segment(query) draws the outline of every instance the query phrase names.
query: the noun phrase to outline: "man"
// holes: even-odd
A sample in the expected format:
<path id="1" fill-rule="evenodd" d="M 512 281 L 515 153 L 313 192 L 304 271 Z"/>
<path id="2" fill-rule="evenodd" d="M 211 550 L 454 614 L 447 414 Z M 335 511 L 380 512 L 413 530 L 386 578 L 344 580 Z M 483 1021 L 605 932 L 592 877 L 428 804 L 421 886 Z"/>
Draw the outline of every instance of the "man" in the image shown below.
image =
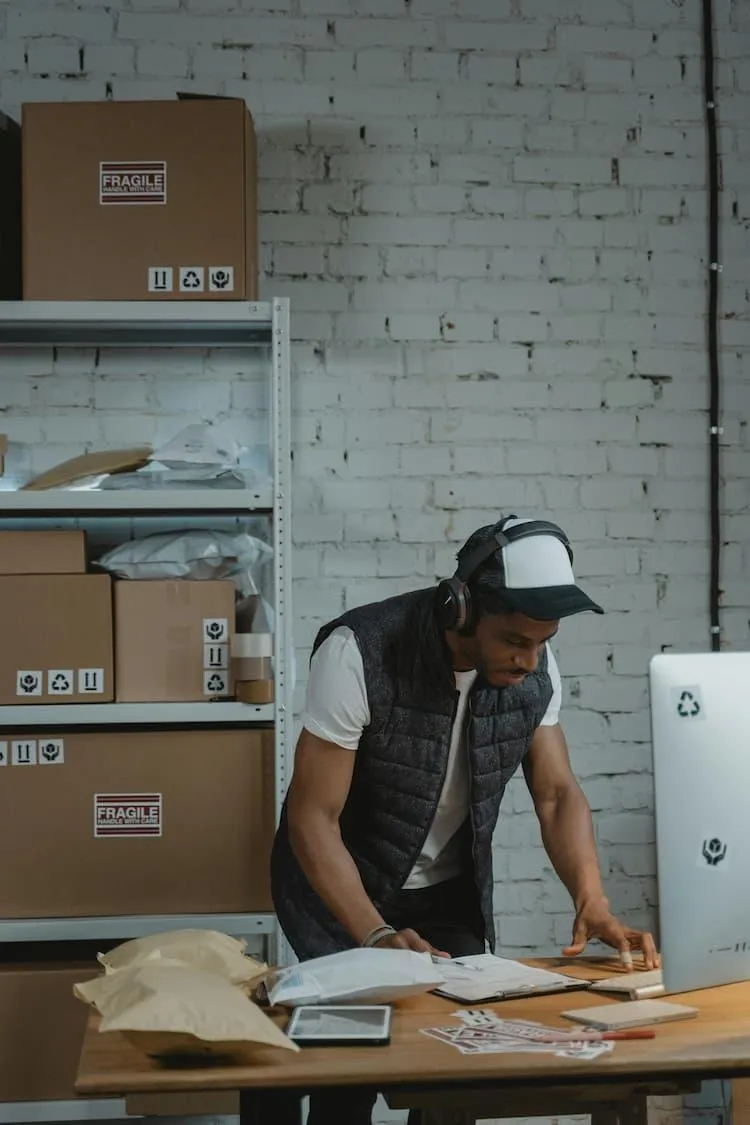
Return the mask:
<path id="1" fill-rule="evenodd" d="M 312 659 L 302 733 L 297 746 L 294 773 L 274 846 L 272 872 L 275 909 L 290 944 L 302 960 L 361 945 L 465 955 L 494 948 L 492 838 L 505 786 L 521 765 L 540 824 L 544 846 L 575 907 L 572 940 L 564 953 L 575 956 L 595 937 L 624 953 L 640 948 L 648 968 L 659 964 L 652 936 L 623 926 L 611 913 L 603 890 L 589 806 L 571 771 L 566 742 L 558 720 L 561 692 L 559 673 L 549 645 L 562 618 L 584 611 L 603 611 L 575 585 L 571 548 L 564 533 L 554 524 L 511 517 L 474 533 L 458 554 L 457 574 L 434 589 L 421 590 L 352 610 L 319 631 Z M 348 1125 L 369 1121 L 372 1096 L 355 1108 L 349 1093 L 346 1108 Z M 309 1125 L 325 1125 L 334 1103 L 312 1099 Z"/>

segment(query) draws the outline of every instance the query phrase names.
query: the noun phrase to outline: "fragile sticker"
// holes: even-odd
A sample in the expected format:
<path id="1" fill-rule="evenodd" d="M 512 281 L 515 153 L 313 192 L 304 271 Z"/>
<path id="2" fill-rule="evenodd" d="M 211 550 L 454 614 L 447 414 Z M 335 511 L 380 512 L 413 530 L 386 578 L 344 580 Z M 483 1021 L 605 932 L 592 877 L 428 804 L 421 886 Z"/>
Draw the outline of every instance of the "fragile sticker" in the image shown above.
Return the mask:
<path id="1" fill-rule="evenodd" d="M 11 758 L 13 766 L 37 765 L 37 740 L 20 740 L 12 742 L 11 747 Z"/>
<path id="2" fill-rule="evenodd" d="M 64 741 L 61 739 L 47 739 L 38 741 L 38 765 L 55 765 L 64 763 Z"/>
<path id="3" fill-rule="evenodd" d="M 234 289 L 234 266 L 208 266 L 208 287 L 210 292 L 232 292 Z"/>
<path id="4" fill-rule="evenodd" d="M 100 204 L 108 205 L 167 204 L 167 166 L 165 161 L 116 161 L 100 163 Z"/>
<path id="5" fill-rule="evenodd" d="M 78 694 L 104 694 L 104 669 L 78 669 Z"/>
<path id="6" fill-rule="evenodd" d="M 218 644 L 227 642 L 229 638 L 229 625 L 227 617 L 219 619 L 203 619 L 203 635 L 205 644 Z"/>
<path id="7" fill-rule="evenodd" d="M 161 837 L 163 824 L 163 799 L 160 793 L 152 794 L 94 794 L 94 834 L 95 838 L 115 837 L 124 838 Z"/>
<path id="8" fill-rule="evenodd" d="M 17 682 L 16 695 L 20 697 L 30 697 L 41 696 L 43 693 L 43 675 L 41 670 L 19 670 L 17 673 Z"/>

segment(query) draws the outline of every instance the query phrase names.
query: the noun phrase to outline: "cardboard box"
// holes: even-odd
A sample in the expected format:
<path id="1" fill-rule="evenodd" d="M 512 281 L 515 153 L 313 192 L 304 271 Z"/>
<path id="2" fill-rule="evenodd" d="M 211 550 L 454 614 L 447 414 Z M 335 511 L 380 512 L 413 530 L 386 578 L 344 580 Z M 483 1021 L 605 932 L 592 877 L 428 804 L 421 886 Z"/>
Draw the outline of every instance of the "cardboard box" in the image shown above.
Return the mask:
<path id="1" fill-rule="evenodd" d="M 268 871 L 274 827 L 274 738 L 272 730 L 114 731 L 52 734 L 4 733 L 6 758 L 13 760 L 13 748 L 32 741 L 37 767 L 12 765 L 0 769 L 0 855 L 13 856 L 13 862 L 1 865 L 0 898 L 4 918 L 243 912 L 272 910 Z"/>
<path id="2" fill-rule="evenodd" d="M 85 532 L 78 530 L 33 531 L 0 531 L 0 575 L 81 574 L 86 573 L 86 543 Z"/>
<path id="3" fill-rule="evenodd" d="M 86 702 L 93 703 L 111 702 L 114 696 L 111 580 L 108 575 L 51 575 L 0 576 L 0 705 Z"/>
<path id="4" fill-rule="evenodd" d="M 115 653 L 118 702 L 158 701 L 162 702 L 201 701 L 232 697 L 233 683 L 230 661 L 230 646 L 235 627 L 235 586 L 230 580 L 192 581 L 188 580 L 156 581 L 121 580 L 115 584 Z"/>
<path id="5" fill-rule="evenodd" d="M 232 1116 L 240 1116 L 240 1099 L 238 1091 L 220 1090 L 209 1091 L 171 1093 L 135 1094 L 126 1096 L 126 1111 L 129 1116 L 158 1117 L 178 1117 L 183 1118 L 205 1116 L 213 1117 Z"/>
<path id="6" fill-rule="evenodd" d="M 190 98 L 172 101 L 35 103 L 23 106 L 23 294 L 25 298 L 63 300 L 256 299 L 258 262 L 256 141 L 253 122 L 242 99 Z"/>
<path id="7" fill-rule="evenodd" d="M 101 451 L 83 454 L 65 461 L 46 471 L 24 486 L 23 491 L 38 491 L 62 488 L 88 477 L 97 477 L 104 474 L 113 475 L 120 472 L 135 471 L 146 465 L 152 452 L 150 447 L 138 447 L 133 449 Z"/>
<path id="8" fill-rule="evenodd" d="M 0 300 L 20 300 L 22 290 L 21 281 L 21 132 L 19 126 L 4 114 L 0 113 Z"/>
<path id="9" fill-rule="evenodd" d="M 74 1085 L 88 1013 L 86 1006 L 73 997 L 73 984 L 93 978 L 100 970 L 94 961 L 88 961 L 46 964 L 32 963 L 0 964 L 0 1103 L 75 1098 Z"/>

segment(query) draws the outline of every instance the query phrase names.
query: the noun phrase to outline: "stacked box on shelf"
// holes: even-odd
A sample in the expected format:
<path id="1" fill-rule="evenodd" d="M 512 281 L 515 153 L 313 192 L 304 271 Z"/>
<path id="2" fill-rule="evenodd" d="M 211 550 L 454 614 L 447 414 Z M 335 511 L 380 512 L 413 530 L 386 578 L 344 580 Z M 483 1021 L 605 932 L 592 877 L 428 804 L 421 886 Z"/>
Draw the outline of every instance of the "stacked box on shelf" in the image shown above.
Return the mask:
<path id="1" fill-rule="evenodd" d="M 126 580 L 115 583 L 116 699 L 120 702 L 185 702 L 227 698 L 233 694 L 233 679 L 230 664 L 230 644 L 235 631 L 235 586 L 230 580 Z"/>
<path id="2" fill-rule="evenodd" d="M 123 731 L 115 729 L 93 732 L 62 731 L 41 737 L 22 731 L 3 732 L 12 765 L 0 777 L 4 813 L 0 821 L 0 854 L 15 856 L 12 864 L 3 866 L 1 902 L 5 919 L 270 912 L 269 861 L 274 825 L 274 760 L 272 730 Z"/>
<path id="3" fill-rule="evenodd" d="M 4 639 L 0 655 L 0 705 L 85 702 L 106 703 L 114 698 L 111 578 L 105 575 L 86 574 L 85 541 L 82 531 L 21 532 L 0 532 L 0 635 Z"/>

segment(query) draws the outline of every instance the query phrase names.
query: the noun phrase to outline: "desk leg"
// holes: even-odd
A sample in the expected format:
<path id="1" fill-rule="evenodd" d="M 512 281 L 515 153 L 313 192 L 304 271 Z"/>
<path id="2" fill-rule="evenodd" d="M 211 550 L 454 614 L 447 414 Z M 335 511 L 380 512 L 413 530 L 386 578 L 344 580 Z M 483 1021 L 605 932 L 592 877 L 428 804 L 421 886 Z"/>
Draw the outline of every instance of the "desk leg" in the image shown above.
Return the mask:
<path id="1" fill-rule="evenodd" d="M 647 1098 L 645 1094 L 634 1093 L 621 1101 L 608 1104 L 600 1104 L 592 1107 L 591 1118 L 591 1125 L 647 1125 Z"/>
<path id="2" fill-rule="evenodd" d="M 251 1089 L 240 1091 L 240 1112 L 239 1117 L 240 1125 L 301 1125 L 302 1115 L 301 1096 L 297 1092 L 280 1089 Z"/>
<path id="3" fill-rule="evenodd" d="M 410 1112 L 408 1125 L 475 1125 L 477 1119 L 473 1112 L 454 1108 L 444 1109 L 431 1107 Z M 416 1112 L 419 1116 L 412 1117 Z"/>

